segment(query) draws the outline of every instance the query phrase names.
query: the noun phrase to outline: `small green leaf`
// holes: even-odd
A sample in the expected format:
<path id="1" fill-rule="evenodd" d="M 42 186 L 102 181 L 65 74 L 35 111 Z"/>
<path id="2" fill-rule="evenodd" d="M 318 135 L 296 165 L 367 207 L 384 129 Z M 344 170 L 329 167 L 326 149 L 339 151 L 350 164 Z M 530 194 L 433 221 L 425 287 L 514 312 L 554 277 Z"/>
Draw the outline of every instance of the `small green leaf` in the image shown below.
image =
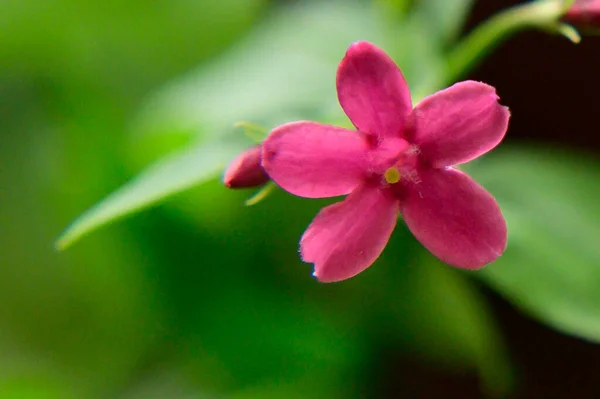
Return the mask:
<path id="1" fill-rule="evenodd" d="M 245 201 L 245 205 L 247 206 L 251 206 L 255 205 L 260 202 L 268 196 L 276 187 L 275 183 L 271 182 L 269 182 L 252 196 Z"/>
<path id="2" fill-rule="evenodd" d="M 579 33 L 577 29 L 570 25 L 568 24 L 560 23 L 555 26 L 556 33 L 560 34 L 565 37 L 573 43 L 576 44 L 580 43 L 581 39 L 581 35 Z"/>
<path id="3" fill-rule="evenodd" d="M 194 147 L 172 154 L 153 164 L 132 180 L 88 210 L 73 222 L 63 233 L 56 242 L 56 249 L 63 250 L 84 235 L 108 223 L 152 205 L 168 196 L 172 195 L 204 182 L 217 176 L 230 160 L 238 154 L 243 148 L 241 141 L 231 137 L 229 141 L 218 141 Z"/>
<path id="4" fill-rule="evenodd" d="M 269 133 L 269 129 L 254 123 L 245 121 L 241 121 L 234 124 L 234 127 L 242 128 L 247 136 L 248 137 L 258 144 L 265 140 Z"/>
<path id="5" fill-rule="evenodd" d="M 600 164 L 584 156 L 546 149 L 538 150 L 513 150 L 490 157 L 467 168 L 469 173 L 495 195 L 507 220 L 509 235 L 508 248 L 503 256 L 479 273 L 484 280 L 525 312 L 554 328 L 566 333 L 600 343 L 600 247 L 597 242 L 600 235 L 600 207 L 597 199 L 600 188 Z"/>

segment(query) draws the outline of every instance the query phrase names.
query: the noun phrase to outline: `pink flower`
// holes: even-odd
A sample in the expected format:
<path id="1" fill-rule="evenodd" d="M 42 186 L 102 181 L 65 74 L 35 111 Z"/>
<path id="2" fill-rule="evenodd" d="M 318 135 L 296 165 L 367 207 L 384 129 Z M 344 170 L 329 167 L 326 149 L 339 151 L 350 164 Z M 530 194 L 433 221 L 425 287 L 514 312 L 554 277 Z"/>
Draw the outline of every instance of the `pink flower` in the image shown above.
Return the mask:
<path id="1" fill-rule="evenodd" d="M 307 121 L 293 122 L 277 127 L 263 143 L 263 167 L 275 182 L 287 191 L 298 196 L 313 198 L 330 197 L 349 194 L 343 201 L 322 209 L 305 232 L 300 242 L 300 250 L 303 261 L 315 263 L 314 275 L 322 282 L 333 282 L 350 278 L 369 267 L 381 253 L 389 239 L 401 211 L 408 227 L 420 242 L 437 257 L 448 264 L 467 269 L 477 269 L 496 259 L 505 250 L 507 239 L 506 223 L 496 201 L 490 194 L 467 175 L 451 166 L 472 160 L 494 148 L 502 139 L 508 127 L 509 111 L 498 103 L 495 89 L 482 83 L 471 81 L 460 82 L 425 99 L 412 109 L 410 93 L 401 71 L 382 50 L 367 42 L 356 42 L 350 46 L 337 71 L 337 91 L 340 104 L 357 130 L 351 130 Z"/>
<path id="2" fill-rule="evenodd" d="M 563 21 L 576 25 L 584 27 L 593 27 L 600 28 L 600 0 L 576 0 L 563 17 Z"/>
<path id="3" fill-rule="evenodd" d="M 262 186 L 270 180 L 261 165 L 261 154 L 262 150 L 260 145 L 256 145 L 244 151 L 235 159 L 231 163 L 226 170 L 223 181 L 226 186 L 230 188 L 248 188 Z"/>

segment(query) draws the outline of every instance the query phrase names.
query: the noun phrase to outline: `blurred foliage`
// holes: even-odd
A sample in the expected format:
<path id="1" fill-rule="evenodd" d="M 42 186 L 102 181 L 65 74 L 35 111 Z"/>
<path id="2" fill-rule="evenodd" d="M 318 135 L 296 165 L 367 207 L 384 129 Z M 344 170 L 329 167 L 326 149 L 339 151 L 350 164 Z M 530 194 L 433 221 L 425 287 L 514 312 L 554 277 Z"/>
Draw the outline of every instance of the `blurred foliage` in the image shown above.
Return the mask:
<path id="1" fill-rule="evenodd" d="M 81 216 L 57 242 L 57 248 L 62 249 L 91 229 L 96 228 L 114 219 L 132 212 L 138 211 L 160 199 L 167 194 L 178 192 L 216 177 L 220 174 L 229 161 L 243 149 L 243 145 L 236 145 L 240 140 L 230 136 L 229 140 L 206 144 L 172 154 L 162 159 L 132 181 L 127 184 Z"/>
<path id="2" fill-rule="evenodd" d="M 493 266 L 485 269 L 482 273 L 484 280 L 529 314 L 562 331 L 592 341 L 600 342 L 600 292 L 597 288 L 600 283 L 600 248 L 597 244 L 597 239 L 600 235 L 600 212 L 597 194 L 600 190 L 600 163 L 583 154 L 572 154 L 550 148 L 516 148 L 497 153 L 473 167 L 471 173 L 496 196 L 506 217 L 510 233 L 508 250 Z"/>
<path id="3" fill-rule="evenodd" d="M 513 149 L 470 166 L 469 171 L 497 196 L 510 224 L 510 246 L 505 257 L 481 273 L 466 275 L 433 261 L 401 224 L 381 259 L 365 273 L 342 284 L 318 285 L 296 255 L 298 239 L 318 209 L 332 201 L 298 199 L 277 190 L 254 208 L 242 206 L 249 193 L 227 191 L 215 177 L 240 148 L 252 142 L 233 124 L 244 119 L 270 127 L 297 118 L 347 124 L 335 98 L 335 69 L 350 41 L 371 40 L 390 51 L 408 77 L 415 101 L 441 87 L 445 52 L 456 38 L 472 1 L 272 2 L 257 0 L 121 2 L 8 0 L 0 3 L 0 230 L 2 252 L 0 278 L 0 396 L 4 398 L 368 398 L 381 395 L 383 369 L 394 353 L 452 372 L 476 374 L 489 395 L 503 396 L 513 387 L 513 375 L 504 342 L 484 297 L 469 278 L 478 275 L 527 312 L 566 332 L 598 340 L 594 285 L 598 207 L 593 197 L 600 167 L 576 157 Z M 63 244 L 115 219 L 162 201 L 158 206 L 100 230 L 61 254 L 51 246 L 65 224 L 107 194 L 106 198 L 76 222 Z"/>

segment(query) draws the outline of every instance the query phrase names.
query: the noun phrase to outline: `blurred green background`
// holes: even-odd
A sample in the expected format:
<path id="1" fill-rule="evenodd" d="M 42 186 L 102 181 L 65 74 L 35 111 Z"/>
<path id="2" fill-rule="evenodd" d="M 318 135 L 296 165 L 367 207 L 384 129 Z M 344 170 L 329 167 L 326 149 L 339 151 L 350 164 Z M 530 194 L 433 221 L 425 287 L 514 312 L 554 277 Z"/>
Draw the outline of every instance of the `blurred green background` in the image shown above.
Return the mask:
<path id="1" fill-rule="evenodd" d="M 330 201 L 298 199 L 278 190 L 253 208 L 242 205 L 252 191 L 227 191 L 215 174 L 239 149 L 252 143 L 232 124 L 243 119 L 271 126 L 298 118 L 346 123 L 336 100 L 334 82 L 336 66 L 352 40 L 371 40 L 389 52 L 403 69 L 416 100 L 446 85 L 443 60 L 465 25 L 469 27 L 507 2 L 476 4 L 468 0 L 376 1 L 159 0 L 155 1 L 37 0 L 3 0 L 0 7 L 0 398 L 301 398 L 474 397 L 545 397 L 543 378 L 530 370 L 543 366 L 534 358 L 559 346 L 574 345 L 573 363 L 600 367 L 600 272 L 600 169 L 592 150 L 600 147 L 590 126 L 597 83 L 587 84 L 594 74 L 598 41 L 576 53 L 564 39 L 533 34 L 502 49 L 471 76 L 496 85 L 503 101 L 514 113 L 506 145 L 465 168 L 497 197 L 509 223 L 509 249 L 499 261 L 479 273 L 465 273 L 441 264 L 425 251 L 400 222 L 383 256 L 367 272 L 341 284 L 319 285 L 297 255 L 298 239 L 317 211 Z M 147 207 L 152 200 L 174 193 L 156 206 L 94 232 L 61 253 L 53 243 L 72 220 L 125 183 L 125 201 L 114 206 Z M 571 53 L 569 66 L 557 65 L 540 75 L 530 51 L 538 48 L 538 67 Z M 513 337 L 548 343 L 537 352 L 522 352 L 529 344 Z M 600 392 L 585 379 L 583 395 Z M 586 379 L 575 367 L 563 374 L 568 387 L 570 373 Z M 581 73 L 566 79 L 565 68 Z M 594 355 L 584 361 L 577 350 Z"/>

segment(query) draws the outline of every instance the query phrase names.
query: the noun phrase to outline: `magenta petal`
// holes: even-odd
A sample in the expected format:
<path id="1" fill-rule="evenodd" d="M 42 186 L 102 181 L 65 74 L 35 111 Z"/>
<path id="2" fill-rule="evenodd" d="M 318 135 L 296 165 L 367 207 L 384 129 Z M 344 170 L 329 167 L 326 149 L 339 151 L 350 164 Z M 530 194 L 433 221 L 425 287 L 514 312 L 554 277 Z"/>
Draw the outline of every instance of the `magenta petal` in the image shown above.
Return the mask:
<path id="1" fill-rule="evenodd" d="M 408 120 L 407 135 L 409 140 L 419 146 L 423 157 L 434 167 L 444 167 L 467 162 L 487 152 L 496 146 L 503 138 L 507 130 L 510 113 L 506 107 L 500 105 L 494 88 L 482 83 L 471 81 L 464 81 L 438 92 L 426 98 L 416 106 Z"/>
<path id="2" fill-rule="evenodd" d="M 347 115 L 355 126 L 361 131 L 377 136 L 398 136 L 403 132 L 407 118 L 412 108 L 409 89 L 400 70 L 390 57 L 380 49 L 367 42 L 356 42 L 351 45 L 339 66 L 337 73 L 337 87 L 339 102 Z"/>
<path id="3" fill-rule="evenodd" d="M 294 195 L 311 198 L 322 198 L 348 194 L 364 179 L 368 170 L 367 159 L 368 143 L 365 136 L 357 131 L 311 122 L 300 121 L 278 126 L 263 143 L 262 165 L 272 179 L 281 187 Z"/>
<path id="4" fill-rule="evenodd" d="M 320 211 L 304 234 L 300 242 L 302 259 L 306 262 L 314 263 L 314 274 L 321 282 L 332 282 L 344 280 L 354 276 L 369 267 L 379 256 L 383 250 L 395 226 L 398 215 L 398 200 L 393 197 L 389 191 L 380 189 L 376 186 L 370 185 L 361 185 L 343 201 L 329 206 Z"/>
<path id="5" fill-rule="evenodd" d="M 505 250 L 507 242 L 507 228 L 499 206 L 493 196 L 467 175 L 460 171 L 453 169 L 441 170 L 431 169 L 420 173 L 421 182 L 408 190 L 401 208 L 406 224 L 415 236 L 427 249 L 444 262 L 454 266 L 469 269 L 480 268 L 496 259 Z"/>

